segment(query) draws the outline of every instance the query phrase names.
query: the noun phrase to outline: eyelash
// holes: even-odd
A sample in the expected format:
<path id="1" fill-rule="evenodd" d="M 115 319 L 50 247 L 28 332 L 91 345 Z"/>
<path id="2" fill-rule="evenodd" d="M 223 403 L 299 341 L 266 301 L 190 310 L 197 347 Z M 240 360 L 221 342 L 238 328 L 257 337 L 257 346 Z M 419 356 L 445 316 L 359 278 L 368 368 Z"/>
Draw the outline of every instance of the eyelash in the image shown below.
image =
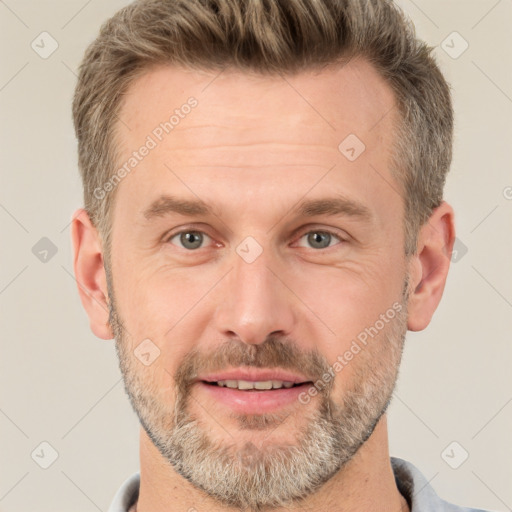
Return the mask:
<path id="1" fill-rule="evenodd" d="M 324 233 L 336 238 L 339 242 L 338 244 L 334 244 L 334 246 L 339 244 L 347 241 L 338 234 L 331 230 L 327 229 L 310 229 L 307 231 L 302 232 L 298 238 L 296 238 L 297 241 L 301 239 L 305 236 L 311 233 Z M 164 238 L 164 243 L 172 243 L 171 240 L 176 237 L 182 234 L 187 233 L 199 233 L 213 240 L 214 239 L 205 232 L 198 229 L 188 228 L 174 233 Z M 198 250 L 205 248 L 203 247 L 193 250 L 178 246 L 182 249 L 188 252 L 194 252 Z M 333 246 L 329 246 L 321 249 L 317 249 L 311 248 L 317 252 L 322 251 L 329 249 Z"/>

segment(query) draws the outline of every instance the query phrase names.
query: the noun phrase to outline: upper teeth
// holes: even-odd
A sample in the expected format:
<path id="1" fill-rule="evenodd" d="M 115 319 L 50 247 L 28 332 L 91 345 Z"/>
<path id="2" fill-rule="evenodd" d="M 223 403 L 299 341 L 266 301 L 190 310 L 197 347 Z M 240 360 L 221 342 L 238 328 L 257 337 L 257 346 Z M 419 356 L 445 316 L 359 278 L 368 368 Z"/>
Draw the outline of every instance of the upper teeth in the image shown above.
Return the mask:
<path id="1" fill-rule="evenodd" d="M 222 380 L 217 382 L 219 386 L 243 390 L 248 390 L 253 389 L 264 390 L 284 388 L 291 388 L 294 384 L 293 382 L 285 381 L 272 380 L 264 381 L 260 381 L 252 382 L 254 381 L 236 380 Z"/>

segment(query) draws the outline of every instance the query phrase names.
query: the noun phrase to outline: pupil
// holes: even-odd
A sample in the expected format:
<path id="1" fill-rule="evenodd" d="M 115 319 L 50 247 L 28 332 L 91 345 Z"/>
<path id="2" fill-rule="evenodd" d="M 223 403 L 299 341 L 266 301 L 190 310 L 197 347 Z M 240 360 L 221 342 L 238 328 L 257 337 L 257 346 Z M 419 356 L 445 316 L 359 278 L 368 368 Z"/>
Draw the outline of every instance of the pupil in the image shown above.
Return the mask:
<path id="1" fill-rule="evenodd" d="M 189 232 L 181 234 L 181 242 L 184 247 L 191 249 L 196 249 L 201 246 L 202 239 L 202 235 L 197 232 Z"/>
<path id="2" fill-rule="evenodd" d="M 331 235 L 329 233 L 315 232 L 308 235 L 309 241 L 312 247 L 319 248 L 324 248 L 329 246 L 330 242 Z"/>

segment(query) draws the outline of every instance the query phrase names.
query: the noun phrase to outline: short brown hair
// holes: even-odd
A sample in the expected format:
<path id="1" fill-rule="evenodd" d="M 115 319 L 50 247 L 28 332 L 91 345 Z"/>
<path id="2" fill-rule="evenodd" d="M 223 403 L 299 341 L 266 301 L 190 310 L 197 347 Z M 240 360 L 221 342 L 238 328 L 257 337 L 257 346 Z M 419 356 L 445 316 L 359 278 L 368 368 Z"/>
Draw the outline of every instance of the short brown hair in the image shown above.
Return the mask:
<path id="1" fill-rule="evenodd" d="M 116 166 L 115 130 L 123 96 L 132 82 L 154 65 L 175 64 L 190 68 L 215 71 L 229 67 L 268 75 L 299 72 L 360 57 L 369 60 L 393 89 L 400 114 L 396 132 L 391 171 L 401 186 L 405 209 L 405 254 L 416 252 L 418 231 L 442 200 L 446 174 L 450 166 L 452 149 L 453 115 L 449 87 L 431 54 L 432 48 L 415 38 L 414 27 L 391 0 L 137 0 L 119 11 L 101 27 L 99 36 L 88 48 L 81 64 L 73 102 L 73 115 L 78 144 L 78 160 L 84 188 L 84 206 L 101 235 L 107 257 L 110 249 L 111 217 L 115 192 L 99 199 L 94 192 L 114 174 Z"/>

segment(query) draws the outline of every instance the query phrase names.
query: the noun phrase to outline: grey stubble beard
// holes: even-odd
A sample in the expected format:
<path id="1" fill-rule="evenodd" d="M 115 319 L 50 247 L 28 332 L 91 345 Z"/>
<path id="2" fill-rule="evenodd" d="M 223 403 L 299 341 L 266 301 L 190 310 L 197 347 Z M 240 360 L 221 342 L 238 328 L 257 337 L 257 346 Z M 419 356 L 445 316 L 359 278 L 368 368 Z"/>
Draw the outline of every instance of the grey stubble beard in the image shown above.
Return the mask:
<path id="1" fill-rule="evenodd" d="M 309 416 L 306 425 L 296 426 L 296 443 L 285 445 L 272 444 L 272 433 L 280 428 L 286 428 L 288 415 L 270 414 L 238 417 L 238 428 L 245 430 L 269 430 L 262 442 L 247 441 L 243 444 L 212 438 L 202 418 L 195 417 L 190 408 L 193 402 L 191 381 L 194 375 L 215 363 L 221 369 L 229 366 L 288 367 L 313 375 L 322 376 L 330 366 L 325 358 L 317 352 L 301 353 L 291 341 L 271 336 L 260 346 L 227 341 L 217 353 L 218 357 L 204 356 L 195 351 L 189 352 L 174 376 L 176 396 L 174 405 L 162 403 L 141 378 L 144 368 L 129 349 L 132 345 L 110 293 L 110 322 L 116 341 L 116 348 L 127 394 L 145 432 L 163 457 L 177 473 L 223 506 L 258 512 L 289 506 L 308 497 L 344 468 L 370 436 L 389 405 L 396 381 L 405 338 L 407 313 L 405 300 L 385 336 L 371 342 L 386 344 L 389 358 L 383 361 L 375 356 L 363 355 L 370 367 L 360 364 L 353 366 L 352 386 L 344 392 L 341 404 L 336 404 L 331 397 L 334 380 L 327 384 L 316 400 L 306 406 L 299 414 Z M 406 279 L 403 300 L 408 292 L 408 283 Z"/>

